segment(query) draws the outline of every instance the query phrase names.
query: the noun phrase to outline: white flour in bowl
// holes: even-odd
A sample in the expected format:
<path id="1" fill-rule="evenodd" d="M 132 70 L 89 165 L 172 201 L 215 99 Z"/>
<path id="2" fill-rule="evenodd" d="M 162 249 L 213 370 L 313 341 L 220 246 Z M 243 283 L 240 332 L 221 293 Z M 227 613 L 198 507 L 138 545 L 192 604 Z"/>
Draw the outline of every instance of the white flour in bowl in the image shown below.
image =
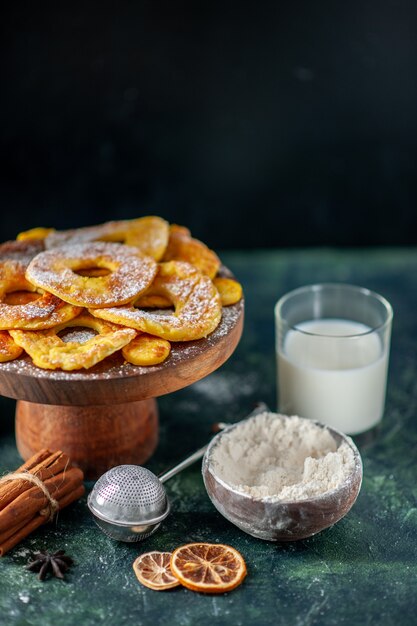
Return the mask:
<path id="1" fill-rule="evenodd" d="M 320 427 L 315 422 L 295 416 L 288 417 L 273 413 L 266 412 L 247 420 L 220 436 L 217 444 L 213 446 L 210 459 L 214 473 L 227 484 L 239 491 L 257 498 L 266 497 L 284 501 L 298 501 L 321 495 L 338 487 L 352 474 L 355 462 L 353 450 L 346 442 L 342 442 L 339 447 L 327 428 Z"/>

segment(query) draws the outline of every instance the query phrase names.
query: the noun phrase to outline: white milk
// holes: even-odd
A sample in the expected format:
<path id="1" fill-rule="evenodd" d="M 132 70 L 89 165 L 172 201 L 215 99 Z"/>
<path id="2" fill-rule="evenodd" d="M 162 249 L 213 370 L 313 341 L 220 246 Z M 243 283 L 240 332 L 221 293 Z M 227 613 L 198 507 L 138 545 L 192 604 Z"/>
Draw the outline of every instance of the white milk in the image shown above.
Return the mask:
<path id="1" fill-rule="evenodd" d="M 341 319 L 309 320 L 296 326 L 303 332 L 289 331 L 285 338 L 283 348 L 278 354 L 278 382 L 280 411 L 287 414 L 295 414 L 317 420 L 349 434 L 355 434 L 368 430 L 377 424 L 382 417 L 385 399 L 388 358 L 388 348 L 384 351 L 380 336 L 375 332 L 367 334 L 371 329 L 363 324 Z M 350 334 L 356 336 L 347 338 Z"/>

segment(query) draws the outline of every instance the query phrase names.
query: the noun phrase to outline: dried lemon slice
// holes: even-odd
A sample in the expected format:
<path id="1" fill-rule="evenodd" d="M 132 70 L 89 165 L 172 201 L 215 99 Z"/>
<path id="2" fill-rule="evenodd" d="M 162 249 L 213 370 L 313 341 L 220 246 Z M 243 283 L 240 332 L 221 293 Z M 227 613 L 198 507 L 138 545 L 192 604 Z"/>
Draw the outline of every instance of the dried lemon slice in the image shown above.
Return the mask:
<path id="1" fill-rule="evenodd" d="M 245 561 L 239 552 L 230 546 L 222 544 L 192 543 L 177 548 L 173 553 L 171 559 L 171 572 L 177 577 L 181 584 L 191 590 L 206 593 L 222 593 L 230 591 L 240 585 L 247 573 Z"/>
<path id="2" fill-rule="evenodd" d="M 170 568 L 171 552 L 163 552 L 153 551 L 139 556 L 133 563 L 133 569 L 139 581 L 148 588 L 158 591 L 165 590 L 180 586 L 180 582 L 172 573 Z"/>

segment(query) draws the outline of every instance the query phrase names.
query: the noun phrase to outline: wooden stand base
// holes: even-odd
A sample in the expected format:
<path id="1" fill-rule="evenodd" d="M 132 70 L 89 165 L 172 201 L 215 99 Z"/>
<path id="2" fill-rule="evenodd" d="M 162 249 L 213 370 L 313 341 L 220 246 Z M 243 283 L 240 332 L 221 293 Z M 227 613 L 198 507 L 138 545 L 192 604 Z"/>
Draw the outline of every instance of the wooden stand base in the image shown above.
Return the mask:
<path id="1" fill-rule="evenodd" d="M 73 462 L 83 469 L 88 479 L 96 478 L 112 467 L 122 464 L 143 464 L 152 454 L 158 442 L 158 416 L 155 398 L 186 387 L 208 375 L 219 367 L 231 356 L 241 337 L 244 318 L 244 299 L 237 303 L 224 308 L 220 324 L 207 338 L 185 342 L 173 342 L 170 357 L 161 364 L 145 368 L 126 363 L 122 355 L 117 353 L 87 371 L 63 372 L 59 370 L 43 370 L 34 365 L 28 355 L 0 364 L 0 394 L 18 400 L 16 414 L 16 437 L 18 450 L 25 460 L 41 448 L 60 449 L 69 454 Z"/>
<path id="2" fill-rule="evenodd" d="M 19 452 L 25 460 L 41 449 L 61 450 L 68 454 L 74 464 L 79 466 L 85 473 L 86 479 L 96 479 L 111 467 L 122 464 L 144 464 L 154 451 L 158 442 L 158 413 L 156 399 L 150 399 L 108 406 L 62 406 L 31 403 L 21 400 L 17 402 L 16 415 L 16 441 Z"/>

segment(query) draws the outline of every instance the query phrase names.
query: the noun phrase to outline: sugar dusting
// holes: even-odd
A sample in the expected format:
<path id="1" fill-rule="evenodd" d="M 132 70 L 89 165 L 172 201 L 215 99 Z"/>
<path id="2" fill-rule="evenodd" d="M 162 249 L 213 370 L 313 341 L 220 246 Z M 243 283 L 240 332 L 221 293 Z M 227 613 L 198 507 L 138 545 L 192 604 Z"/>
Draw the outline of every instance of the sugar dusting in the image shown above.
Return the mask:
<path id="1" fill-rule="evenodd" d="M 48 328 L 74 317 L 80 311 L 49 292 L 40 293 L 35 292 L 33 286 L 25 279 L 25 265 L 20 261 L 6 259 L 0 262 L 0 327 L 4 329 L 14 329 L 18 328 L 33 329 Z"/>
<path id="2" fill-rule="evenodd" d="M 121 304 L 133 299 L 141 294 L 153 282 L 157 269 L 156 262 L 149 257 L 139 257 L 135 248 L 115 243 L 97 242 L 73 244 L 51 249 L 39 254 L 32 260 L 27 269 L 26 274 L 27 279 L 37 286 L 79 306 L 94 307 L 107 306 Z M 89 277 L 76 275 L 75 270 L 93 266 L 104 267 L 111 270 L 110 274 L 100 277 Z"/>
<path id="3" fill-rule="evenodd" d="M 259 373 L 255 371 L 245 371 L 237 373 L 229 370 L 223 371 L 213 373 L 209 376 L 202 379 L 195 383 L 192 388 L 193 392 L 197 397 L 200 403 L 208 402 L 212 406 L 218 406 L 221 411 L 218 415 L 221 415 L 225 406 L 233 407 L 235 403 L 239 403 L 242 398 L 246 398 L 253 400 L 254 396 L 259 389 L 261 382 Z"/>
<path id="4" fill-rule="evenodd" d="M 75 342 L 81 344 L 86 342 L 93 338 L 98 334 L 95 330 L 88 328 L 79 328 L 75 327 L 68 330 L 65 334 L 59 335 L 61 339 L 64 343 Z"/>
<path id="5" fill-rule="evenodd" d="M 155 252 L 159 252 L 158 259 L 166 248 L 168 241 L 169 227 L 168 222 L 157 216 L 146 216 L 139 219 L 110 221 L 97 225 L 61 231 L 55 231 L 49 234 L 46 239 L 46 248 L 50 249 L 70 244 L 104 241 L 112 242 L 119 241 L 135 247 L 137 252 L 153 256 Z"/>
<path id="6" fill-rule="evenodd" d="M 45 249 L 43 240 L 39 239 L 28 239 L 20 241 L 15 240 L 7 241 L 1 244 L 0 245 L 0 261 L 7 260 L 17 261 L 21 263 L 26 267 L 34 257 Z"/>
<path id="7" fill-rule="evenodd" d="M 90 311 L 98 317 L 135 328 L 174 341 L 182 340 L 184 336 L 195 339 L 207 336 L 219 323 L 222 309 L 220 297 L 211 280 L 186 263 L 180 262 L 169 262 L 161 265 L 151 290 L 168 297 L 174 303 L 176 310 L 146 310 L 132 306 L 113 307 Z"/>
<path id="8" fill-rule="evenodd" d="M 51 294 L 45 294 L 37 300 L 23 305 L 8 305 L 0 304 L 0 315 L 3 324 L 9 328 L 38 329 L 48 328 L 73 318 L 80 310 L 64 302 Z M 40 325 L 44 322 L 45 326 Z"/>
<path id="9" fill-rule="evenodd" d="M 153 372 L 164 372 L 202 355 L 205 351 L 215 348 L 221 340 L 232 332 L 243 314 L 244 304 L 241 300 L 238 304 L 222 308 L 222 318 L 218 327 L 207 338 L 188 342 L 173 342 L 171 353 L 167 360 L 161 364 L 148 367 L 136 366 L 125 362 L 120 353 L 114 354 L 92 368 L 88 372 L 82 371 L 43 370 L 35 366 L 27 355 L 10 362 L 0 363 L 0 374 L 7 373 L 31 377 L 39 379 L 60 380 L 78 380 L 82 381 L 114 379 L 141 376 Z"/>
<path id="10" fill-rule="evenodd" d="M 120 230 L 125 228 L 125 221 L 111 221 L 103 224 L 74 229 L 70 229 L 63 231 L 55 231 L 49 234 L 46 239 L 46 248 L 50 249 L 61 246 L 70 244 L 85 243 L 91 242 L 113 236 Z"/>

